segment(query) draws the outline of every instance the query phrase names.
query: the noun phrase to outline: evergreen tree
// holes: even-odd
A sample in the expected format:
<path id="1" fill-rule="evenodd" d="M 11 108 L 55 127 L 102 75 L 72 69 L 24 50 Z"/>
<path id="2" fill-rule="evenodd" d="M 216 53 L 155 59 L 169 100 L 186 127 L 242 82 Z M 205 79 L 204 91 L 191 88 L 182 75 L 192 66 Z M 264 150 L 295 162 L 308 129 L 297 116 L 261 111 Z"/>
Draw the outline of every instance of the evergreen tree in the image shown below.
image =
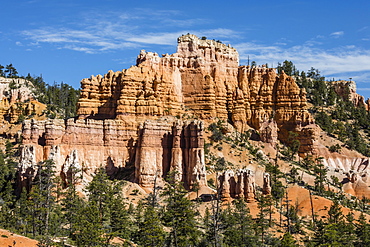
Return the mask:
<path id="1" fill-rule="evenodd" d="M 211 213 L 207 207 L 207 210 L 204 219 L 205 233 L 205 237 L 203 241 L 205 241 L 206 245 L 215 247 L 220 246 L 222 246 L 222 230 L 227 226 L 224 226 L 225 222 L 225 218 L 224 213 L 221 209 L 221 204 L 220 195 L 218 192 L 216 195 L 216 199 L 212 201 L 211 206 Z M 219 188 L 216 190 L 219 191 Z"/>
<path id="2" fill-rule="evenodd" d="M 326 222 L 322 221 L 317 222 L 317 228 L 314 234 L 312 241 L 309 246 L 355 246 L 356 237 L 355 232 L 353 215 L 349 214 L 345 220 L 342 214 L 340 205 L 335 199 L 332 205 L 328 212 L 329 217 Z"/>
<path id="3" fill-rule="evenodd" d="M 49 112 L 49 117 L 56 117 L 51 114 L 53 112 L 57 112 L 64 118 L 68 118 L 76 116 L 76 109 L 80 91 L 75 89 L 69 85 L 64 83 L 55 83 L 52 85 L 47 84 L 41 76 L 33 77 L 28 74 L 26 78 L 28 80 L 34 85 L 34 93 L 38 101 L 47 105 L 47 108 Z"/>
<path id="4" fill-rule="evenodd" d="M 99 217 L 100 211 L 98 203 L 94 201 L 90 201 L 85 204 L 81 205 L 77 213 L 78 217 L 74 227 L 75 228 L 74 237 L 75 243 L 79 246 L 108 246 L 108 245 L 104 236 L 104 228 L 101 222 L 101 218 Z"/>
<path id="5" fill-rule="evenodd" d="M 192 202 L 184 196 L 188 193 L 187 192 L 181 183 L 177 181 L 170 181 L 165 187 L 161 195 L 165 197 L 164 201 L 166 204 L 163 216 L 164 225 L 170 228 L 170 233 L 166 243 L 170 246 L 196 246 L 200 241 L 200 232 L 197 226 L 198 224 L 196 217 L 196 213 L 193 208 L 194 206 Z"/>
<path id="6" fill-rule="evenodd" d="M 12 63 L 8 65 L 6 65 L 5 73 L 8 78 L 17 78 L 18 73 L 14 66 L 12 64 Z"/>
<path id="7" fill-rule="evenodd" d="M 9 229 L 15 227 L 15 219 L 13 209 L 15 201 L 14 188 L 15 183 L 16 179 L 16 169 L 17 163 L 14 162 L 11 156 L 12 152 L 8 150 L 9 153 L 5 155 L 0 149 L 0 225 L 4 228 Z M 8 143 L 8 149 L 10 148 Z"/>
<path id="8" fill-rule="evenodd" d="M 370 246 L 370 226 L 364 214 L 362 212 L 359 218 L 355 230 L 356 234 L 358 238 L 358 239 L 355 244 L 355 246 Z"/>
<path id="9" fill-rule="evenodd" d="M 0 64 L 0 77 L 5 77 L 4 69 L 5 67 Z"/>
<path id="10" fill-rule="evenodd" d="M 121 183 L 109 180 L 107 174 L 102 166 L 97 172 L 93 179 L 86 188 L 88 193 L 88 205 L 92 207 L 92 211 L 88 211 L 88 215 L 92 217 L 96 217 L 97 221 L 93 220 L 93 222 L 100 222 L 99 229 L 104 232 L 105 242 L 108 243 L 112 239 L 117 236 L 124 238 L 129 238 L 130 234 L 130 227 L 131 223 L 126 210 L 126 206 L 122 198 L 121 190 L 122 188 Z M 97 215 L 93 216 L 94 210 L 98 210 Z"/>
<path id="11" fill-rule="evenodd" d="M 160 206 L 158 202 L 158 197 L 157 176 L 154 181 L 153 192 L 150 193 L 147 198 L 145 198 L 144 202 L 139 204 L 137 208 L 137 212 L 136 223 L 138 225 L 138 229 L 134 235 L 135 239 L 135 242 L 143 246 L 163 246 L 166 237 L 161 220 L 160 210 Z"/>
<path id="12" fill-rule="evenodd" d="M 277 68 L 279 75 L 283 70 L 284 72 L 284 73 L 290 76 L 297 75 L 299 75 L 299 72 L 294 65 L 293 62 L 285 60 L 282 65 L 279 62 Z"/>
<path id="13" fill-rule="evenodd" d="M 85 203 L 81 197 L 79 196 L 76 188 L 76 184 L 79 183 L 80 179 L 77 175 L 79 172 L 78 170 L 72 167 L 70 171 L 70 176 L 67 185 L 66 189 L 63 194 L 63 198 L 60 203 L 62 208 L 63 216 L 64 220 L 63 222 L 62 229 L 64 229 L 68 232 L 65 233 L 72 239 L 74 239 L 74 235 L 76 231 L 76 226 L 79 220 L 79 216 L 78 214 L 81 208 L 83 208 Z"/>
<path id="14" fill-rule="evenodd" d="M 151 205 L 146 205 L 143 213 L 142 220 L 139 221 L 138 224 L 139 229 L 137 233 L 136 240 L 137 243 L 142 246 L 149 246 L 153 247 L 158 246 L 163 246 L 164 244 L 166 234 L 163 229 L 163 226 L 161 222 L 160 215 L 157 209 Z"/>
<path id="15" fill-rule="evenodd" d="M 259 211 L 257 216 L 256 223 L 255 227 L 256 235 L 259 235 L 261 240 L 262 244 L 264 244 L 268 233 L 268 229 L 272 226 L 273 223 L 272 218 L 272 199 L 270 195 L 259 195 L 258 198 L 258 206 Z"/>
<path id="16" fill-rule="evenodd" d="M 258 246 L 258 238 L 254 230 L 254 223 L 249 213 L 249 210 L 244 200 L 242 199 L 233 201 L 235 207 L 226 209 L 223 215 L 224 235 L 224 243 L 228 246 Z"/>
<path id="17" fill-rule="evenodd" d="M 297 243 L 293 237 L 289 232 L 286 232 L 283 236 L 282 238 L 279 246 L 282 247 L 293 247 L 297 246 Z"/>
<path id="18" fill-rule="evenodd" d="M 321 157 L 315 159 L 316 163 L 316 166 L 314 166 L 314 171 L 316 175 L 314 183 L 315 183 L 315 189 L 319 195 L 323 195 L 325 192 L 325 188 L 324 186 L 327 181 L 326 175 L 327 173 L 327 169 L 324 165 L 322 161 L 323 158 Z"/>
<path id="19" fill-rule="evenodd" d="M 25 188 L 23 188 L 22 192 L 18 200 L 16 201 L 13 212 L 14 212 L 14 216 L 16 219 L 17 224 L 15 226 L 15 231 L 18 232 L 23 235 L 27 236 L 32 233 L 33 228 L 32 221 L 33 217 L 32 212 L 32 204 L 28 197 L 28 194 Z"/>

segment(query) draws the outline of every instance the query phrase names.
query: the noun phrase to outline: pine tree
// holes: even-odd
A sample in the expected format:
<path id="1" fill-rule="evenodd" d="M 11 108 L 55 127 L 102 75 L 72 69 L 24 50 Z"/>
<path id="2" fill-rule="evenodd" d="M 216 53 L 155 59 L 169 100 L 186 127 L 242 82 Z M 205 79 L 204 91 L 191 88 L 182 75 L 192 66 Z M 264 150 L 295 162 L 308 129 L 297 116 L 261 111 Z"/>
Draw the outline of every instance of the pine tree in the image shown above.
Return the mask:
<path id="1" fill-rule="evenodd" d="M 131 239 L 132 231 L 132 227 L 133 223 L 131 218 L 126 208 L 126 204 L 123 200 L 123 196 L 121 192 L 121 186 L 116 185 L 114 188 L 115 192 L 112 198 L 110 204 L 109 202 L 110 218 L 108 228 L 106 232 L 107 237 L 111 239 L 115 237 L 120 237 L 127 240 Z"/>
<path id="2" fill-rule="evenodd" d="M 97 172 L 93 179 L 87 187 L 88 197 L 88 205 L 98 210 L 97 215 L 93 216 L 98 220 L 93 219 L 92 222 L 100 222 L 100 224 L 97 228 L 104 232 L 105 243 L 109 244 L 110 240 L 117 236 L 124 238 L 130 238 L 130 224 L 131 224 L 121 192 L 122 187 L 121 183 L 109 180 L 107 174 L 102 166 Z M 92 211 L 87 212 L 92 216 Z"/>
<path id="3" fill-rule="evenodd" d="M 84 207 L 84 203 L 83 199 L 79 196 L 76 188 L 76 184 L 79 183 L 80 179 L 77 175 L 79 171 L 72 167 L 71 171 L 71 175 L 69 180 L 67 184 L 67 187 L 63 194 L 63 198 L 61 201 L 61 205 L 63 213 L 64 223 L 62 228 L 67 230 L 67 235 L 72 239 L 74 239 L 74 234 L 76 231 L 75 227 L 79 218 L 78 213 L 80 209 Z"/>
<path id="4" fill-rule="evenodd" d="M 136 232 L 138 234 L 134 234 L 135 242 L 143 246 L 163 246 L 166 236 L 163 225 L 161 221 L 160 209 L 161 207 L 158 202 L 159 198 L 158 197 L 157 176 L 154 181 L 153 192 L 149 193 L 145 200 L 140 202 L 137 208 L 136 216 L 136 222 L 138 229 Z"/>
<path id="5" fill-rule="evenodd" d="M 32 233 L 32 213 L 30 200 L 28 198 L 28 194 L 25 188 L 23 188 L 21 193 L 20 196 L 16 202 L 14 206 L 13 213 L 14 211 L 14 216 L 16 219 L 17 224 L 15 226 L 15 231 L 27 236 Z"/>
<path id="6" fill-rule="evenodd" d="M 324 158 L 320 157 L 315 160 L 316 162 L 316 166 L 314 167 L 314 171 L 316 175 L 314 183 L 315 183 L 315 189 L 318 193 L 319 195 L 323 195 L 325 191 L 325 187 L 324 186 L 327 180 L 326 176 L 327 172 L 327 168 L 323 165 L 322 160 Z"/>
<path id="7" fill-rule="evenodd" d="M 358 238 L 358 239 L 355 244 L 355 246 L 370 246 L 370 226 L 364 214 L 362 212 L 358 220 L 358 224 L 356 226 L 355 231 Z"/>
<path id="8" fill-rule="evenodd" d="M 29 192 L 26 204 L 30 211 L 30 220 L 32 227 L 32 236 L 38 238 L 42 243 L 46 243 L 50 242 L 50 238 L 52 237 L 49 232 L 50 228 L 50 224 L 51 216 L 55 208 L 54 187 L 55 189 L 54 172 L 54 162 L 50 160 L 46 160 L 38 163 L 37 173 L 33 181 L 33 184 L 30 192 Z"/>
<path id="9" fill-rule="evenodd" d="M 108 246 L 104 237 L 104 229 L 99 216 L 100 212 L 99 205 L 94 201 L 81 205 L 79 209 L 78 209 L 76 221 L 74 228 L 75 229 L 74 236 L 74 240 L 77 246 Z"/>
<path id="10" fill-rule="evenodd" d="M 254 230 L 254 223 L 249 212 L 249 210 L 244 200 L 240 199 L 233 202 L 234 206 L 233 208 L 230 207 L 226 209 L 223 215 L 224 235 L 224 243 L 228 246 L 258 246 L 258 238 Z"/>
<path id="11" fill-rule="evenodd" d="M 0 77 L 5 77 L 5 74 L 3 69 L 6 68 L 4 66 L 0 65 Z"/>
<path id="12" fill-rule="evenodd" d="M 8 78 L 17 78 L 18 73 L 14 66 L 13 67 L 12 63 L 8 65 L 6 65 L 5 73 L 6 73 Z"/>
<path id="13" fill-rule="evenodd" d="M 297 245 L 297 243 L 293 237 L 289 232 L 286 232 L 283 236 L 282 238 L 279 246 L 282 247 L 296 247 Z"/>
<path id="14" fill-rule="evenodd" d="M 342 214 L 340 205 L 335 199 L 328 212 L 329 217 L 327 221 L 325 222 L 321 220 L 317 222 L 316 226 L 317 226 L 310 246 L 355 246 L 356 237 L 354 234 L 355 232 L 353 215 L 349 214 L 345 220 Z"/>
<path id="15" fill-rule="evenodd" d="M 146 205 L 142 216 L 142 220 L 138 224 L 139 229 L 137 233 L 136 242 L 142 246 L 149 246 L 153 247 L 158 246 L 163 246 L 165 239 L 165 232 L 164 232 L 159 213 L 157 209 L 151 205 Z"/>
<path id="16" fill-rule="evenodd" d="M 196 217 L 196 211 L 195 213 L 193 203 L 189 199 L 184 196 L 188 193 L 180 182 L 176 181 L 170 181 L 165 187 L 161 195 L 165 197 L 164 201 L 166 204 L 164 212 L 163 219 L 164 225 L 170 228 L 170 233 L 167 241 L 170 246 L 195 246 L 199 243 L 200 239 L 200 232 L 197 226 L 198 224 Z"/>
<path id="17" fill-rule="evenodd" d="M 221 209 L 221 202 L 219 193 L 217 193 L 216 198 L 216 199 L 212 201 L 211 206 L 211 213 L 207 207 L 207 210 L 204 218 L 205 234 L 205 238 L 203 239 L 207 244 L 207 245 L 215 247 L 220 246 L 222 246 L 222 229 L 224 228 L 223 223 L 223 217 L 224 219 L 223 213 Z"/>
<path id="18" fill-rule="evenodd" d="M 267 231 L 272 225 L 272 216 L 271 218 L 272 210 L 272 200 L 271 196 L 267 195 L 268 196 L 259 195 L 258 198 L 258 207 L 259 211 L 257 216 L 255 228 L 256 234 L 260 235 L 261 242 L 264 243 L 266 238 L 267 232 Z"/>
<path id="19" fill-rule="evenodd" d="M 16 163 L 14 163 L 10 154 L 4 154 L 0 149 L 0 209 L 0 223 L 3 228 L 9 229 L 14 228 L 16 224 L 14 216 L 13 209 L 15 201 L 14 188 L 16 177 Z"/>

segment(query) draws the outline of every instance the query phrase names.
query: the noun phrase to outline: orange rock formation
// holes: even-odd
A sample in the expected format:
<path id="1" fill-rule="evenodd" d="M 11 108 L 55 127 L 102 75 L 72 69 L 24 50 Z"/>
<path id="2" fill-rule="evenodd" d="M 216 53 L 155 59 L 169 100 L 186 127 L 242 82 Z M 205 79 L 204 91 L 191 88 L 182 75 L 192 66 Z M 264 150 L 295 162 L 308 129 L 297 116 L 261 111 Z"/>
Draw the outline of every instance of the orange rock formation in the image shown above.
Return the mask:
<path id="1" fill-rule="evenodd" d="M 156 53 L 141 51 L 136 65 L 124 70 L 115 72 L 110 71 L 104 76 L 98 75 L 81 81 L 82 90 L 78 104 L 78 119 L 25 122 L 23 129 L 24 147 L 33 158 L 21 157 L 21 165 L 25 172 L 33 163 L 52 156 L 60 170 L 65 171 L 66 161 L 74 152 L 83 171 L 92 171 L 100 165 L 105 165 L 110 174 L 131 167 L 135 167 L 134 180 L 144 187 L 152 186 L 155 177 L 164 178 L 170 170 L 177 171 L 176 178 L 181 178 L 189 188 L 195 183 L 206 185 L 203 146 L 203 125 L 201 121 L 185 122 L 186 116 L 192 116 L 207 121 L 217 118 L 232 123 L 239 132 L 253 127 L 261 133 L 262 141 L 276 143 L 277 139 L 286 140 L 289 130 L 299 134 L 302 152 L 311 152 L 315 146 L 316 126 L 307 110 L 305 90 L 298 87 L 293 78 L 282 72 L 279 76 L 273 68 L 240 66 L 238 54 L 234 48 L 216 41 L 200 39 L 194 35 L 179 36 L 177 52 L 170 55 L 166 54 L 161 57 Z M 246 197 L 253 197 L 247 194 L 253 192 L 244 192 Z M 183 120 L 178 122 L 172 115 Z"/>
<path id="2" fill-rule="evenodd" d="M 108 119 L 124 119 L 138 123 L 148 118 L 153 119 L 165 115 L 180 116 L 187 110 L 204 120 L 218 118 L 232 123 L 240 131 L 244 131 L 250 126 L 265 133 L 265 137 L 269 136 L 275 140 L 278 135 L 281 140 L 287 139 L 288 131 L 304 132 L 303 136 L 312 135 L 314 140 L 313 119 L 307 111 L 305 90 L 298 87 L 293 78 L 283 73 L 278 76 L 274 68 L 239 66 L 239 60 L 237 51 L 228 45 L 222 44 L 216 41 L 199 39 L 194 35 L 184 35 L 179 38 L 177 52 L 171 55 L 166 54 L 160 57 L 155 53 L 142 51 L 137 59 L 137 65 L 125 70 L 116 72 L 110 71 L 104 76 L 93 76 L 89 79 L 83 79 L 81 83 L 82 92 L 78 105 L 78 118 Z M 306 152 L 312 149 L 313 143 L 307 143 L 310 147 L 302 146 L 302 151 Z"/>

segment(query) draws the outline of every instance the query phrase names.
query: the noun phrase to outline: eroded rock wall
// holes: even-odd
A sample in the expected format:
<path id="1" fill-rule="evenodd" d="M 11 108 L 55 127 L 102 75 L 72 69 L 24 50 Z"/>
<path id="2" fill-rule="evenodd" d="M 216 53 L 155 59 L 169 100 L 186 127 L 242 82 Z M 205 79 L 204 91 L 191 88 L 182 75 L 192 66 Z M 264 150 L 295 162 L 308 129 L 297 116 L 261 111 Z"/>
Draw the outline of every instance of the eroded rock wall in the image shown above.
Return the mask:
<path id="1" fill-rule="evenodd" d="M 191 188 L 194 183 L 205 185 L 203 126 L 201 121 L 185 122 L 186 119 L 200 119 L 204 121 L 219 119 L 232 123 L 237 130 L 242 132 L 252 127 L 258 130 L 263 141 L 275 144 L 278 138 L 283 141 L 287 139 L 289 131 L 294 131 L 302 138 L 313 140 L 315 136 L 315 125 L 306 107 L 306 92 L 298 87 L 293 78 L 283 73 L 277 75 L 275 68 L 239 66 L 239 56 L 234 48 L 213 40 L 200 39 L 194 35 L 179 36 L 177 53 L 160 56 L 156 53 L 141 51 L 138 57 L 136 66 L 116 72 L 110 71 L 105 75 L 92 76 L 81 81 L 81 93 L 78 105 L 78 119 L 60 120 L 49 120 L 41 122 L 26 121 L 23 127 L 24 146 L 34 146 L 36 160 L 47 159 L 51 152 L 60 152 L 56 155 L 52 156 L 60 171 L 64 171 L 75 161 L 87 175 L 91 175 L 98 166 L 107 166 L 107 171 L 111 176 L 127 167 L 134 169 L 132 179 L 144 187 L 151 187 L 155 177 L 164 178 L 170 170 L 175 172 L 175 177 L 184 181 L 186 187 Z M 301 146 L 301 151 L 309 152 L 314 149 L 314 141 L 306 141 Z M 174 116 L 181 121 L 176 123 Z"/>
<path id="2" fill-rule="evenodd" d="M 283 72 L 279 76 L 274 68 L 239 66 L 239 57 L 237 52 L 234 48 L 216 41 L 200 39 L 194 35 L 187 34 L 179 37 L 177 52 L 171 55 L 165 54 L 161 57 L 155 53 L 142 51 L 137 59 L 137 64 L 128 69 L 116 72 L 110 71 L 104 76 L 95 76 L 81 81 L 82 92 L 78 105 L 78 118 L 108 119 L 129 119 L 134 122 L 142 122 L 146 119 L 152 119 L 168 115 L 177 116 L 194 115 L 204 120 L 219 118 L 232 123 L 241 132 L 247 130 L 250 126 L 265 133 L 266 126 L 270 125 L 266 137 L 270 136 L 272 140 L 265 140 L 269 142 L 276 142 L 276 135 L 282 140 L 287 139 L 289 131 L 302 132 L 305 127 L 309 125 L 314 126 L 314 122 L 307 110 L 306 93 L 304 89 L 300 89 L 292 77 L 288 76 Z M 302 150 L 306 151 L 313 148 L 310 142 L 306 144 L 310 146 L 302 145 Z"/>
<path id="3" fill-rule="evenodd" d="M 364 107 L 367 109 L 365 110 L 370 110 L 369 105 L 369 100 L 368 98 L 365 102 L 365 98 L 357 93 L 356 91 L 357 87 L 355 81 L 349 80 L 351 81 L 339 80 L 340 81 L 335 81 L 329 82 L 333 87 L 336 93 L 342 97 L 352 102 L 354 106 L 359 107 Z"/>
<path id="4" fill-rule="evenodd" d="M 66 121 L 57 119 L 44 121 L 26 120 L 23 127 L 23 147 L 20 160 L 21 176 L 28 181 L 37 171 L 37 162 L 47 159 L 53 160 L 57 171 L 65 180 L 73 167 L 85 176 L 83 183 L 87 184 L 98 167 L 104 166 L 109 176 L 119 176 L 127 170 L 133 169 L 131 180 L 137 182 L 140 186 L 149 188 L 153 186 L 155 176 L 159 180 L 164 179 L 170 171 L 180 172 L 179 179 L 183 181 L 185 186 L 190 189 L 195 182 L 201 186 L 206 186 L 206 177 L 204 155 L 203 125 L 201 121 L 177 121 L 173 118 L 165 118 L 157 120 L 147 120 L 137 128 L 120 120 L 94 120 L 90 119 L 78 120 L 70 119 Z"/>

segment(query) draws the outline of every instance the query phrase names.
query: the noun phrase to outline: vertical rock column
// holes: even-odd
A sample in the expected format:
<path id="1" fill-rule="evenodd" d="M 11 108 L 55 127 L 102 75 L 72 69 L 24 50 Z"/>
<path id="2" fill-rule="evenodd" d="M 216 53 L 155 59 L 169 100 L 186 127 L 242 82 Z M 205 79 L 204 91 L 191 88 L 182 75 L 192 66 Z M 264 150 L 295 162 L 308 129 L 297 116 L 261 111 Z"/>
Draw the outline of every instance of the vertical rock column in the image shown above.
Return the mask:
<path id="1" fill-rule="evenodd" d="M 174 173 L 174 179 L 177 181 L 182 181 L 183 179 L 183 158 L 181 146 L 181 140 L 182 126 L 180 122 L 175 122 L 172 128 L 173 139 L 172 154 L 171 158 L 170 171 Z"/>
<path id="2" fill-rule="evenodd" d="M 235 182 L 234 171 L 232 170 L 226 170 L 220 177 L 219 179 L 221 184 L 220 188 L 220 192 L 222 200 L 227 200 L 231 198 L 235 198 L 236 180 Z"/>
<path id="3" fill-rule="evenodd" d="M 207 186 L 205 165 L 204 152 L 203 124 L 203 122 L 195 120 L 190 123 L 186 128 L 185 134 L 186 136 L 186 156 L 187 154 L 186 162 L 186 166 L 185 185 L 191 189 L 193 184 L 197 183 L 201 186 Z"/>
<path id="4" fill-rule="evenodd" d="M 162 178 L 168 170 L 167 166 L 170 164 L 169 153 L 170 146 L 169 144 L 170 138 L 171 126 L 168 122 L 152 121 L 148 120 L 144 122 L 144 125 L 139 127 L 139 137 L 135 161 L 135 180 L 140 186 L 148 188 L 153 186 L 155 177 Z"/>

